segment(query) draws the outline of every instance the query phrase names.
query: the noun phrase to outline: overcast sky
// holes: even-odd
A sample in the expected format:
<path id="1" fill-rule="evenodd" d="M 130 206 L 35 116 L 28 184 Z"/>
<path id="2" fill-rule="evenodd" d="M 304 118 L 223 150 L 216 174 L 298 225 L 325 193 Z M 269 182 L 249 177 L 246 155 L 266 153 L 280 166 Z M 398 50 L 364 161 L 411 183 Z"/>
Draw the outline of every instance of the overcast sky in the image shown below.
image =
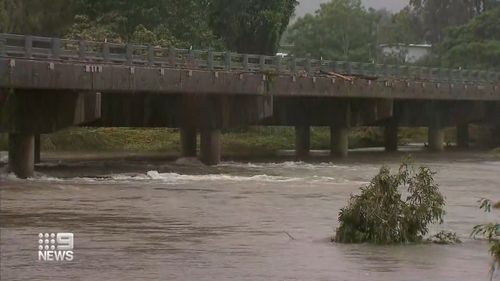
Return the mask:
<path id="1" fill-rule="evenodd" d="M 409 0 L 363 0 L 366 7 L 372 7 L 376 9 L 386 8 L 391 11 L 398 11 L 405 7 L 408 4 Z M 328 0 L 299 0 L 300 4 L 297 9 L 296 13 L 298 17 L 302 16 L 307 13 L 312 13 L 318 9 L 321 3 L 328 2 Z"/>

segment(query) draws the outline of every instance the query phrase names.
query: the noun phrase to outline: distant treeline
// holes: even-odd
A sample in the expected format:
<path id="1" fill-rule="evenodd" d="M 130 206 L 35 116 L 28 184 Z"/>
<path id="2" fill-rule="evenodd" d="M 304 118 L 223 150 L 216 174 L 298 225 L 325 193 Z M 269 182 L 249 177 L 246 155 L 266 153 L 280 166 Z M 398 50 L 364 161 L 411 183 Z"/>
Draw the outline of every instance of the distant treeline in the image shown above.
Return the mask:
<path id="1" fill-rule="evenodd" d="M 478 68 L 498 68 L 500 63 L 500 0 L 411 0 L 406 8 L 395 14 L 382 10 L 365 9 L 360 0 L 332 0 L 326 3 L 313 15 L 307 15 L 290 24 L 298 0 L 81 0 L 0 0 L 0 32 L 28 34 L 114 42 L 136 42 L 199 49 L 229 50 L 243 53 L 274 54 L 279 50 L 296 56 L 367 62 L 377 61 L 380 43 L 428 43 L 433 45 L 433 55 L 420 64 L 451 67 Z M 280 43 L 287 48 L 280 50 Z"/>

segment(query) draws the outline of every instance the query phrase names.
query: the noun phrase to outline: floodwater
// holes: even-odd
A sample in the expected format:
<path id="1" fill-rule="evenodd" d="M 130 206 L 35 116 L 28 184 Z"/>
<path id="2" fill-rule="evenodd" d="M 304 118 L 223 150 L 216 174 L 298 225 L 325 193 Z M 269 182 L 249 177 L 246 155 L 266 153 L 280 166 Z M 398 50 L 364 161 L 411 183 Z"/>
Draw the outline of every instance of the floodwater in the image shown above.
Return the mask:
<path id="1" fill-rule="evenodd" d="M 204 168 L 191 161 L 171 163 L 131 161 L 79 162 L 52 161 L 39 167 L 40 172 L 34 180 L 22 181 L 5 174 L 0 177 L 1 280 L 267 280 L 378 280 L 382 281 L 431 280 L 488 280 L 489 255 L 487 242 L 468 239 L 473 225 L 498 219 L 498 214 L 485 214 L 477 209 L 477 200 L 482 197 L 500 200 L 500 160 L 480 153 L 444 154 L 437 156 L 423 153 L 417 155 L 417 163 L 425 163 L 438 172 L 436 178 L 447 200 L 447 213 L 444 225 L 432 226 L 430 231 L 452 230 L 464 240 L 462 244 L 450 246 L 434 245 L 379 246 L 367 245 L 338 245 L 329 241 L 337 222 L 337 215 L 351 194 L 376 174 L 382 163 L 395 168 L 401 156 L 381 154 L 357 154 L 347 161 L 316 163 L 287 162 L 281 163 L 262 163 L 226 162 L 214 168 Z M 38 262 L 38 233 L 74 232 L 74 260 L 69 262 Z"/>

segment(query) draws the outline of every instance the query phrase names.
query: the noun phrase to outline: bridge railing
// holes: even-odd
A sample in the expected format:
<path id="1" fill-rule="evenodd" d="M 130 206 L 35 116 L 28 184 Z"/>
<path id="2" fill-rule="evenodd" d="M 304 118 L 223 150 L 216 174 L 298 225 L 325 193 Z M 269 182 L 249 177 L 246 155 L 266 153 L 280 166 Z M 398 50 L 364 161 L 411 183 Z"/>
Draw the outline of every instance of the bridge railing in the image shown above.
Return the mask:
<path id="1" fill-rule="evenodd" d="M 391 65 L 322 60 L 303 58 L 241 54 L 229 52 L 217 52 L 209 50 L 193 50 L 157 47 L 148 45 L 95 42 L 9 34 L 0 34 L 0 57 L 63 61 L 104 64 L 121 64 L 133 66 L 146 66 L 223 71 L 232 71 L 269 72 L 293 75 L 319 75 L 334 72 L 339 74 L 391 79 L 435 81 L 477 82 L 500 83 L 500 72 L 481 70 L 466 70 L 422 67 L 410 65 Z"/>

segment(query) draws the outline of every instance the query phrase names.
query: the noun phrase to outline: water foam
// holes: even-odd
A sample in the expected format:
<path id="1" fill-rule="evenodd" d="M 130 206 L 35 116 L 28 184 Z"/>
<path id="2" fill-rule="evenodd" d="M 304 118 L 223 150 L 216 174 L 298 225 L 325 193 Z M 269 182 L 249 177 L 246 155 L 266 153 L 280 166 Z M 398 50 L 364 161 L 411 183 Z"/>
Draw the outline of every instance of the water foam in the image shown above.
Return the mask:
<path id="1" fill-rule="evenodd" d="M 146 173 L 132 174 L 115 174 L 107 176 L 93 178 L 89 177 L 61 178 L 38 174 L 35 177 L 26 179 L 31 182 L 66 183 L 111 184 L 129 182 L 159 182 L 167 184 L 178 184 L 192 182 L 252 182 L 279 183 L 304 182 L 309 184 L 312 183 L 353 183 L 347 180 L 324 176 L 292 177 L 262 174 L 252 175 L 248 176 L 224 174 L 207 174 L 195 175 L 172 173 L 161 173 L 157 171 L 149 171 Z M 11 173 L 0 175 L 1 178 L 13 181 L 22 181 Z"/>
<path id="2" fill-rule="evenodd" d="M 291 169 L 289 168 L 299 169 L 314 170 L 320 168 L 330 168 L 345 169 L 349 169 L 356 170 L 356 168 L 352 166 L 340 165 L 329 162 L 315 163 L 296 162 L 290 161 L 285 162 L 275 163 L 274 162 L 266 163 L 251 163 L 229 162 L 225 162 L 218 165 L 220 167 L 225 167 L 248 168 L 260 168 L 264 169 L 275 168 L 286 168 Z"/>

